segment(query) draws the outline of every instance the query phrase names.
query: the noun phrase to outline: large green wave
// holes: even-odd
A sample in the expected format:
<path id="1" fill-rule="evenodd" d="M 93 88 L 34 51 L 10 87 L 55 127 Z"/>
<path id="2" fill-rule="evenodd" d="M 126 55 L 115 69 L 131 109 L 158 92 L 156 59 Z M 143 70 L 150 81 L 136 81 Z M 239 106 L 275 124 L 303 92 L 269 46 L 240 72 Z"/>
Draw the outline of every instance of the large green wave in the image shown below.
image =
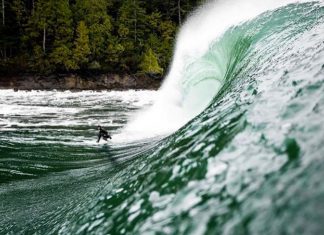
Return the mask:
<path id="1" fill-rule="evenodd" d="M 0 208 L 5 217 L 0 223 L 2 233 L 14 233 L 79 234 L 322 234 L 324 230 L 322 224 L 324 217 L 324 187 L 322 181 L 324 174 L 323 120 L 324 110 L 324 6 L 318 2 L 291 4 L 262 14 L 255 18 L 232 27 L 211 43 L 203 55 L 186 63 L 181 86 L 183 96 L 178 105 L 190 109 L 203 105 L 203 111 L 171 135 L 128 144 L 108 146 L 96 151 L 91 147 L 80 150 L 74 157 L 94 155 L 100 155 L 92 166 L 82 168 L 73 163 L 65 165 L 66 174 L 50 175 L 26 182 L 22 181 L 6 185 L 7 189 L 0 191 L 0 201 L 8 201 Z M 70 148 L 71 153 L 81 147 Z M 73 171 L 66 171 L 69 167 L 78 169 Z M 202 100 L 196 103 L 195 97 Z"/>

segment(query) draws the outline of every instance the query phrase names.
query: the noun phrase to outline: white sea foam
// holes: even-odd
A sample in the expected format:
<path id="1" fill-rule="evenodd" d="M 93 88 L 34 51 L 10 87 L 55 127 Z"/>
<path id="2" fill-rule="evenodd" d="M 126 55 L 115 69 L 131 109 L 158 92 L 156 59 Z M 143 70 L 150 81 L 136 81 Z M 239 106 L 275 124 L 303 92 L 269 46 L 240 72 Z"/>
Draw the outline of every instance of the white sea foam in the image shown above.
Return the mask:
<path id="1" fill-rule="evenodd" d="M 72 131 L 85 130 L 93 131 L 94 136 L 85 140 L 84 138 L 77 140 L 77 144 L 88 144 L 93 145 L 96 141 L 96 126 L 101 125 L 110 130 L 118 131 L 128 120 L 130 116 L 135 110 L 149 106 L 156 97 L 156 91 L 137 91 L 133 90 L 127 91 L 110 91 L 96 92 L 92 91 L 74 92 L 67 91 L 63 92 L 55 91 L 21 91 L 15 92 L 12 90 L 0 90 L 0 129 L 17 137 L 9 141 L 24 141 L 23 137 L 15 133 L 15 129 L 31 131 L 31 130 L 46 140 L 37 140 L 36 142 L 44 141 L 50 143 L 50 136 L 41 136 L 46 129 L 50 129 L 58 133 L 63 132 L 68 130 Z M 76 137 L 68 134 L 68 139 L 75 139 Z M 75 142 L 63 142 L 70 145 Z M 30 141 L 34 142 L 36 140 L 32 139 Z"/>

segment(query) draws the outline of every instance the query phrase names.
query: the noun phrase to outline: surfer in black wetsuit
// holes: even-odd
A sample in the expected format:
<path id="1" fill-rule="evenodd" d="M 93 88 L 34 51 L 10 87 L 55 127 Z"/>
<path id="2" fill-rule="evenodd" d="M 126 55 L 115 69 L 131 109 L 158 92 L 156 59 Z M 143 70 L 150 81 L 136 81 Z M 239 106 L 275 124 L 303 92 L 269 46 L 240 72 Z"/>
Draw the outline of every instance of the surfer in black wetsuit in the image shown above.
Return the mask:
<path id="1" fill-rule="evenodd" d="M 99 126 L 96 128 L 99 130 L 97 143 L 99 143 L 99 142 L 102 136 L 104 140 L 107 141 L 108 137 L 109 139 L 113 139 L 111 137 L 106 130 L 105 130 L 101 128 L 103 127 Z"/>

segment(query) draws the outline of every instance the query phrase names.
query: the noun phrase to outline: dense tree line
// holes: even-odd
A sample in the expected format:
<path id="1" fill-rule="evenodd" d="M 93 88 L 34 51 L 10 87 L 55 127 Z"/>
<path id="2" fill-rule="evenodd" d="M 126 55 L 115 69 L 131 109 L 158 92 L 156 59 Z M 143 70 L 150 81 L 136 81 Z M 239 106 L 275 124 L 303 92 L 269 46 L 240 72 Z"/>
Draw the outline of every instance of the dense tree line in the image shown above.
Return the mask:
<path id="1" fill-rule="evenodd" d="M 188 13 L 203 0 L 196 0 L 118 0 L 1 0 L 0 53 L 0 73 L 16 72 L 29 72 L 45 74 L 56 72 L 60 73 L 94 71 L 107 72 L 148 73 L 163 74 L 167 67 L 172 55 L 173 47 L 177 30 Z"/>

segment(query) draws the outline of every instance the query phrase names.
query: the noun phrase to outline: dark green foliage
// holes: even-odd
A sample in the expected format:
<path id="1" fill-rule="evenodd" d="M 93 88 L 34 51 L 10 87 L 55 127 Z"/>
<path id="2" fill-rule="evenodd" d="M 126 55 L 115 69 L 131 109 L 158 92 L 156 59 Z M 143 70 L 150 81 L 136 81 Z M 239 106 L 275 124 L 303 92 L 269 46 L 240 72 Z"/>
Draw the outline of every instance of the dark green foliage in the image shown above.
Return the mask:
<path id="1" fill-rule="evenodd" d="M 84 21 L 80 21 L 77 28 L 77 33 L 73 51 L 74 61 L 75 62 L 74 67 L 75 69 L 79 69 L 80 67 L 84 67 L 89 61 L 89 57 L 91 53 L 89 42 L 89 32 L 87 27 Z"/>
<path id="2" fill-rule="evenodd" d="M 141 71 L 145 73 L 152 74 L 162 74 L 163 70 L 160 66 L 158 61 L 157 57 L 151 48 L 149 48 L 146 52 L 143 57 L 142 62 L 140 65 Z"/>
<path id="3" fill-rule="evenodd" d="M 167 70 L 172 54 L 175 37 L 178 27 L 189 12 L 201 2 L 201 0 L 180 1 L 168 1 L 154 0 L 150 1 L 138 0 L 127 0 L 123 1 L 111 0 L 21 0 L 2 0 L 5 8 L 1 8 L 0 45 L 0 71 L 3 75 L 7 73 L 30 72 L 44 74 L 56 72 L 62 72 L 94 70 L 104 72 L 153 73 L 160 74 Z"/>

